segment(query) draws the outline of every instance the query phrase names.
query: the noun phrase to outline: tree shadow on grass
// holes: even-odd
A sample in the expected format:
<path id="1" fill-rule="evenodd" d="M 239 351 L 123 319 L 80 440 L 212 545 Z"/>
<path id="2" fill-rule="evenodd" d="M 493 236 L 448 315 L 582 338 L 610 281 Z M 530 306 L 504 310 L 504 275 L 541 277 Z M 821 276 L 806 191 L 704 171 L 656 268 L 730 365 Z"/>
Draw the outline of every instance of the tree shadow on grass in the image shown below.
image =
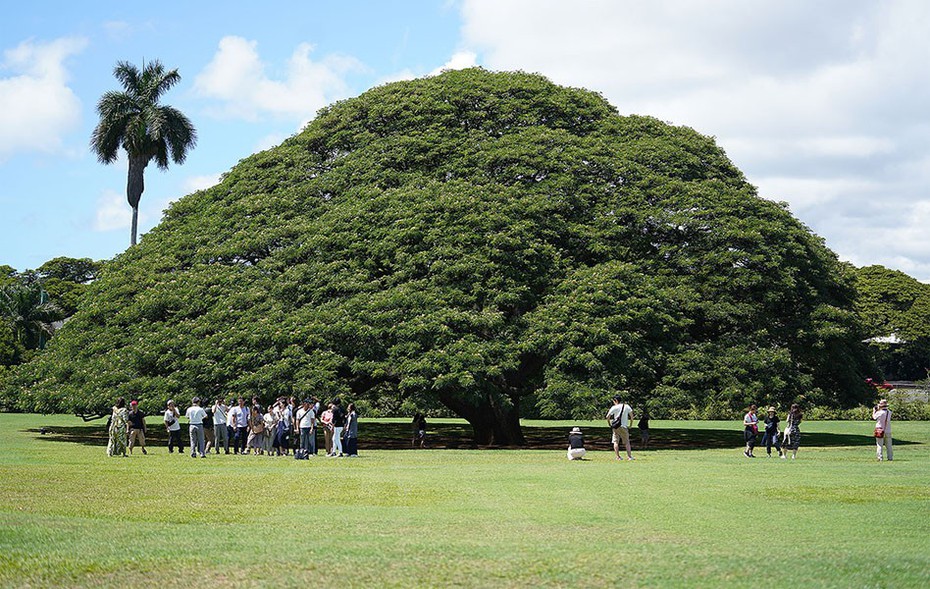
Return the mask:
<path id="1" fill-rule="evenodd" d="M 654 428 L 650 430 L 649 450 L 677 449 L 688 450 L 735 448 L 743 446 L 743 431 L 739 429 L 689 429 L 682 421 L 683 427 L 667 428 Z M 359 424 L 359 449 L 388 449 L 397 450 L 413 448 L 411 425 L 404 423 L 363 422 Z M 104 424 L 89 424 L 79 426 L 32 428 L 25 431 L 36 435 L 37 439 L 105 447 L 109 438 Z M 427 432 L 426 447 L 434 449 L 469 449 L 480 448 L 475 442 L 471 428 L 466 424 L 441 424 L 430 424 Z M 558 450 L 567 447 L 568 427 L 524 426 L 525 445 L 520 448 Z M 801 446 L 813 447 L 865 446 L 874 444 L 874 438 L 868 435 L 825 433 L 807 433 L 802 431 Z M 584 427 L 586 447 L 590 450 L 612 450 L 610 429 L 605 426 L 597 427 Z M 167 446 L 167 434 L 162 427 L 150 427 L 146 436 L 147 446 Z M 631 444 L 638 450 L 640 439 L 639 430 L 635 428 L 630 431 Z M 910 445 L 918 443 L 894 438 L 894 445 Z M 317 448 L 323 448 L 323 435 L 317 434 Z M 182 439 L 187 443 L 187 430 L 182 427 Z"/>

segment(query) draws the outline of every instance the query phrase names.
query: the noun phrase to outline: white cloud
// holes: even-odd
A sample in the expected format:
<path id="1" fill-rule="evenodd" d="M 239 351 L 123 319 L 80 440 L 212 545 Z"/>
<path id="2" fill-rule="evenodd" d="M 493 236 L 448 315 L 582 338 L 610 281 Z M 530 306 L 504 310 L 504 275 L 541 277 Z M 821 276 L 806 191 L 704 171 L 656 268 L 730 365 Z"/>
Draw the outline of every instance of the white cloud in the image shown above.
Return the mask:
<path id="1" fill-rule="evenodd" d="M 256 144 L 254 150 L 256 152 L 264 151 L 273 147 L 276 147 L 289 137 L 282 133 L 271 133 L 260 138 Z"/>
<path id="2" fill-rule="evenodd" d="M 68 73 L 64 64 L 67 58 L 80 52 L 86 45 L 86 39 L 69 37 L 46 43 L 24 41 L 14 48 L 5 51 L 0 74 L 9 71 L 14 75 L 0 77 L 0 159 L 20 151 L 54 152 L 61 149 L 64 136 L 79 125 L 81 118 L 81 102 L 68 85 Z"/>
<path id="3" fill-rule="evenodd" d="M 113 190 L 107 189 L 103 193 L 98 199 L 94 223 L 93 227 L 95 231 L 110 231 L 118 229 L 128 228 L 131 226 L 132 212 L 126 200 L 126 196 Z M 140 215 L 140 225 L 142 219 L 145 215 Z"/>
<path id="4" fill-rule="evenodd" d="M 312 45 L 305 43 L 298 46 L 287 63 L 285 76 L 281 79 L 272 79 L 266 72 L 266 65 L 258 55 L 257 42 L 234 36 L 227 36 L 220 41 L 218 50 L 211 61 L 195 78 L 195 91 L 202 97 L 218 99 L 223 104 L 216 114 L 255 121 L 267 115 L 304 120 L 312 118 L 317 110 L 336 99 L 346 97 L 350 91 L 344 77 L 350 72 L 362 69 L 361 63 L 353 57 L 329 54 L 318 61 L 311 59 Z"/>
<path id="5" fill-rule="evenodd" d="M 431 71 L 429 75 L 437 75 L 445 71 L 471 68 L 477 66 L 477 54 L 470 51 L 461 51 L 454 54 L 446 63 Z"/>
<path id="6" fill-rule="evenodd" d="M 188 177 L 183 184 L 183 190 L 187 193 L 191 193 L 202 190 L 205 190 L 219 183 L 221 174 L 211 174 L 209 175 L 204 175 Z"/>
<path id="7" fill-rule="evenodd" d="M 463 21 L 461 47 L 479 53 L 481 62 L 490 69 L 538 71 L 557 83 L 600 91 L 621 112 L 649 115 L 714 136 L 763 196 L 789 202 L 799 218 L 821 235 L 842 256 L 857 263 L 887 263 L 906 271 L 920 271 L 919 279 L 930 279 L 930 241 L 921 237 L 914 219 L 923 218 L 930 169 L 930 82 L 925 69 L 930 60 L 930 3 L 919 0 L 825 0 L 821 2 L 776 2 L 656 0 L 650 2 L 602 0 L 569 3 L 558 0 L 514 0 L 507 2 L 465 0 L 459 5 Z M 866 237 L 862 235 L 907 236 L 907 241 Z"/>

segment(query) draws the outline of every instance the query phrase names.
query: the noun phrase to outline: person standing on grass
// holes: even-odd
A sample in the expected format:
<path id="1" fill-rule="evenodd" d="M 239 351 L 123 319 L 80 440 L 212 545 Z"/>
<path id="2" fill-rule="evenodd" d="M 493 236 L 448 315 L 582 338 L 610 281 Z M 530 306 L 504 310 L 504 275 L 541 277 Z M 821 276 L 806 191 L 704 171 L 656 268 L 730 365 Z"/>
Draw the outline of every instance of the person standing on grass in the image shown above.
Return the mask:
<path id="1" fill-rule="evenodd" d="M 215 443 L 215 427 L 213 415 L 211 407 L 205 406 L 203 409 L 205 413 L 205 417 L 203 421 L 203 428 L 205 443 L 205 448 L 204 453 L 209 455 L 211 449 Z"/>
<path id="2" fill-rule="evenodd" d="M 265 428 L 264 416 L 259 404 L 253 401 L 253 405 L 249 411 L 248 418 L 248 433 L 245 453 L 261 454 L 264 449 Z"/>
<path id="3" fill-rule="evenodd" d="M 746 446 L 744 451 L 744 455 L 749 458 L 754 458 L 753 452 L 756 440 L 756 436 L 758 431 L 758 418 L 756 414 L 757 407 L 755 404 L 751 404 L 744 418 L 743 424 L 744 426 L 744 437 Z"/>
<path id="4" fill-rule="evenodd" d="M 119 397 L 112 409 L 108 431 L 109 437 L 107 451 L 107 456 L 127 456 L 126 452 L 127 448 L 128 412 L 125 407 L 125 398 Z"/>
<path id="5" fill-rule="evenodd" d="M 183 444 L 181 436 L 181 427 L 179 421 L 180 414 L 173 400 L 167 401 L 167 408 L 164 414 L 164 421 L 168 435 L 168 445 L 169 453 L 173 453 L 173 449 L 176 445 L 179 454 L 183 454 Z"/>
<path id="6" fill-rule="evenodd" d="M 350 403 L 347 407 L 346 423 L 344 433 L 344 447 L 345 455 L 349 457 L 358 457 L 358 452 L 357 448 L 358 442 L 358 417 L 354 403 Z"/>
<path id="7" fill-rule="evenodd" d="M 786 419 L 786 426 L 784 431 L 782 447 L 783 454 L 783 458 L 787 456 L 787 451 L 791 449 L 792 453 L 791 459 L 795 459 L 799 448 L 801 435 L 799 427 L 803 417 L 798 404 L 792 404 Z"/>
<path id="8" fill-rule="evenodd" d="M 305 399 L 301 404 L 301 408 L 297 410 L 295 421 L 299 430 L 299 448 L 307 456 L 311 455 L 313 447 L 312 442 L 315 435 L 315 414 L 313 410 L 309 399 Z"/>
<path id="9" fill-rule="evenodd" d="M 584 442 L 583 435 L 579 427 L 573 427 L 568 436 L 568 443 L 567 456 L 568 460 L 582 460 L 586 453 L 584 446 Z"/>
<path id="10" fill-rule="evenodd" d="M 282 396 L 277 402 L 274 409 L 275 423 L 273 442 L 273 447 L 277 455 L 287 455 L 289 451 L 289 437 L 292 426 L 292 410 L 289 403 Z"/>
<path id="11" fill-rule="evenodd" d="M 336 398 L 333 403 L 332 413 L 333 415 L 332 424 L 333 428 L 332 441 L 332 447 L 331 456 L 342 456 L 344 451 L 342 443 L 342 436 L 346 421 L 346 413 L 341 404 L 340 399 Z"/>
<path id="12" fill-rule="evenodd" d="M 217 397 L 212 408 L 215 443 L 215 450 L 218 455 L 222 447 L 227 456 L 229 453 L 229 428 L 227 427 L 228 419 L 228 409 L 222 397 Z"/>
<path id="13" fill-rule="evenodd" d="M 638 428 L 641 438 L 641 447 L 644 451 L 648 446 L 650 437 L 649 422 L 650 416 L 648 411 L 648 407 L 644 407 L 642 415 L 638 423 Z"/>
<path id="14" fill-rule="evenodd" d="M 883 461 L 883 448 L 888 461 L 893 461 L 891 422 L 891 412 L 888 406 L 887 400 L 883 399 L 874 407 L 872 416 L 875 421 L 875 429 L 874 433 L 876 442 L 877 461 Z"/>
<path id="15" fill-rule="evenodd" d="M 246 404 L 245 397 L 238 397 L 237 405 L 230 410 L 229 416 L 230 422 L 235 429 L 234 442 L 234 454 L 246 454 L 247 441 L 249 433 L 250 410 Z"/>
<path id="16" fill-rule="evenodd" d="M 333 416 L 333 406 L 331 403 L 322 413 L 320 417 L 320 422 L 322 425 L 324 433 L 324 438 L 325 452 L 326 456 L 330 456 L 332 452 L 332 446 L 333 428 L 332 424 Z"/>
<path id="17" fill-rule="evenodd" d="M 189 430 L 191 449 L 191 457 L 194 458 L 198 457 L 205 458 L 205 441 L 203 424 L 206 419 L 206 413 L 200 405 L 200 398 L 195 396 L 192 400 L 192 404 L 186 411 L 185 415 L 189 422 Z"/>
<path id="18" fill-rule="evenodd" d="M 618 395 L 613 398 L 613 405 L 608 412 L 606 416 L 607 421 L 612 431 L 612 442 L 617 460 L 622 460 L 619 449 L 620 443 L 622 440 L 626 452 L 628 461 L 634 460 L 631 451 L 631 447 L 629 437 L 629 427 L 630 423 L 633 418 L 633 412 L 631 406 L 622 402 Z"/>
<path id="19" fill-rule="evenodd" d="M 316 396 L 310 396 L 310 408 L 314 415 L 314 426 L 310 441 L 311 445 L 311 454 L 316 455 L 317 453 L 317 436 L 319 428 L 319 421 L 321 414 L 321 404 L 319 400 Z"/>
<path id="20" fill-rule="evenodd" d="M 128 414 L 129 428 L 129 437 L 128 444 L 129 454 L 131 455 L 137 439 L 141 448 L 142 454 L 147 454 L 145 446 L 145 436 L 146 432 L 145 415 L 142 411 L 138 409 L 138 401 L 132 400 L 130 403 L 130 410 Z"/>
<path id="21" fill-rule="evenodd" d="M 262 449 L 265 454 L 269 456 L 280 455 L 280 450 L 274 447 L 278 434 L 278 427 L 280 423 L 279 414 L 279 405 L 283 404 L 283 399 L 279 399 L 275 405 L 269 405 L 263 416 L 264 428 L 263 444 Z"/>
<path id="22" fill-rule="evenodd" d="M 779 424 L 780 420 L 776 413 L 775 407 L 770 406 L 767 411 L 767 414 L 764 420 L 764 431 L 762 443 L 766 449 L 768 458 L 772 456 L 771 451 L 773 444 L 777 450 L 779 457 L 784 458 L 779 437 Z"/>
<path id="23" fill-rule="evenodd" d="M 425 448 L 425 439 L 427 426 L 427 422 L 424 415 L 422 413 L 418 413 L 413 417 L 412 424 L 413 435 L 412 440 L 412 447 L 416 447 L 418 441 L 420 448 Z"/>

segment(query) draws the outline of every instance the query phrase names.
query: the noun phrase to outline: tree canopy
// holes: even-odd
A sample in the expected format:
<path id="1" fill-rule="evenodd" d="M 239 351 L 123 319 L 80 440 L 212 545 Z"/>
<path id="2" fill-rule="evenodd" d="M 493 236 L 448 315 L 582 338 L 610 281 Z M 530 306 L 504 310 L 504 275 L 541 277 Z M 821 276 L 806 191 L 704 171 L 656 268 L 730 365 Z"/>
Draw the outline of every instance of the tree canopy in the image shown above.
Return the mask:
<path id="1" fill-rule="evenodd" d="M 721 416 L 754 401 L 853 404 L 870 394 L 863 381 L 870 368 L 856 314 L 851 271 L 781 204 L 761 198 L 711 138 L 643 116 L 622 116 L 597 93 L 554 85 L 542 76 L 471 69 L 382 86 L 324 109 L 303 131 L 275 148 L 240 161 L 217 186 L 180 198 L 139 245 L 108 263 L 77 313 L 44 354 L 18 373 L 14 392 L 20 407 L 36 410 L 103 411 L 117 394 L 132 395 L 152 409 L 167 398 L 220 393 L 348 395 L 375 408 L 444 406 L 471 421 L 479 442 L 520 443 L 519 416 L 591 417 L 602 412 L 612 391 L 624 390 L 635 403 L 649 402 L 654 416 L 699 412 Z"/>
<path id="2" fill-rule="evenodd" d="M 856 307 L 869 338 L 880 338 L 894 335 L 905 343 L 900 344 L 874 343 L 869 346 L 883 377 L 890 380 L 918 380 L 930 377 L 930 285 L 922 283 L 902 272 L 893 270 L 877 265 L 857 269 L 856 284 L 859 295 Z"/>
<path id="3" fill-rule="evenodd" d="M 125 151 L 128 161 L 127 200 L 132 210 L 131 245 L 135 245 L 137 236 L 138 205 L 144 190 L 144 170 L 153 159 L 160 169 L 167 170 L 170 161 L 180 164 L 184 162 L 188 151 L 196 145 L 196 131 L 190 120 L 176 108 L 159 103 L 161 96 L 181 80 L 177 69 L 168 71 L 156 60 L 145 64 L 141 70 L 134 65 L 123 61 L 117 63 L 113 72 L 124 91 L 108 91 L 100 99 L 96 108 L 100 119 L 92 134 L 91 149 L 103 164 L 115 163 L 121 148 Z"/>

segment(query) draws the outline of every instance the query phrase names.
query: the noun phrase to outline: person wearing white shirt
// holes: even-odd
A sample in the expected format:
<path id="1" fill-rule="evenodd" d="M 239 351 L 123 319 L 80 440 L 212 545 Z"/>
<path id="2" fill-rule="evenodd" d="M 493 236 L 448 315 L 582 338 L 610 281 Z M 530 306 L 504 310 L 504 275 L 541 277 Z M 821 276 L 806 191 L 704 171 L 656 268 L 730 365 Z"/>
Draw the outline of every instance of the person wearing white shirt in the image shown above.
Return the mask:
<path id="1" fill-rule="evenodd" d="M 888 401 L 883 398 L 873 410 L 872 416 L 875 421 L 875 434 L 877 457 L 877 461 L 883 461 L 883 449 L 886 458 L 889 462 L 893 460 L 891 423 L 891 412 L 888 408 Z"/>
<path id="2" fill-rule="evenodd" d="M 622 460 L 619 451 L 619 445 L 622 439 L 627 456 L 627 460 L 634 460 L 631 451 L 631 447 L 629 437 L 629 426 L 633 416 L 632 408 L 628 404 L 622 403 L 619 397 L 615 396 L 613 399 L 613 405 L 606 415 L 607 421 L 612 430 L 612 442 L 615 452 L 617 460 Z"/>
<path id="3" fill-rule="evenodd" d="M 173 453 L 174 446 L 177 446 L 179 454 L 183 454 L 183 444 L 181 436 L 181 427 L 179 421 L 179 412 L 173 400 L 167 401 L 167 408 L 164 414 L 164 421 L 168 435 L 168 445 L 169 453 Z"/>
<path id="4" fill-rule="evenodd" d="M 212 408 L 213 413 L 213 417 L 216 453 L 218 454 L 221 448 L 225 449 L 225 454 L 229 454 L 229 433 L 227 428 L 228 416 L 228 408 L 225 404 L 223 398 L 217 398 Z"/>
<path id="5" fill-rule="evenodd" d="M 229 423 L 235 428 L 234 441 L 234 450 L 235 454 L 245 454 L 249 427 L 249 416 L 250 412 L 243 397 L 239 397 L 237 406 L 232 408 L 229 412 Z"/>
<path id="6" fill-rule="evenodd" d="M 200 398 L 195 396 L 192 400 L 192 405 L 186 410 L 186 416 L 189 421 L 189 427 L 191 447 L 191 457 L 195 458 L 199 455 L 201 458 L 205 458 L 205 440 L 204 436 L 203 423 L 207 416 L 205 411 L 200 405 Z"/>
<path id="7" fill-rule="evenodd" d="M 300 434 L 300 440 L 299 444 L 300 450 L 310 456 L 312 449 L 311 440 L 315 434 L 314 430 L 315 424 L 315 414 L 311 406 L 310 400 L 305 399 L 302 403 L 301 408 L 297 410 L 296 419 Z"/>

